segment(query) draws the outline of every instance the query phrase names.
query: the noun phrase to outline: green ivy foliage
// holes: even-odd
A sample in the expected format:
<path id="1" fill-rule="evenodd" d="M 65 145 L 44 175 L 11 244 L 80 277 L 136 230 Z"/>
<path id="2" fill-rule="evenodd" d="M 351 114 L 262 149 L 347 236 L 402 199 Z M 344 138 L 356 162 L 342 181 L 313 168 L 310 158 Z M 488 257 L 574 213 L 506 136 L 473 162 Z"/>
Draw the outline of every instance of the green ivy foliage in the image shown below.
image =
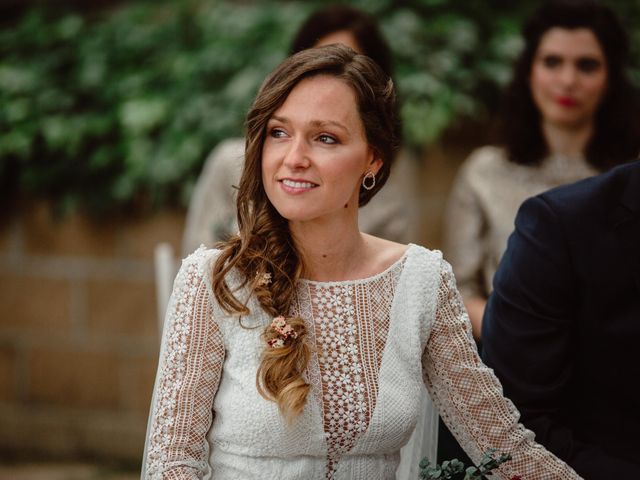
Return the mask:
<path id="1" fill-rule="evenodd" d="M 40 8 L 31 9 L 11 27 L 0 30 L 0 188 L 4 197 L 20 192 L 50 199 L 62 211 L 79 208 L 95 213 L 173 205 L 185 205 L 207 153 L 223 138 L 241 135 L 244 116 L 264 76 L 284 58 L 294 32 L 310 12 L 323 2 L 199 0 L 145 2 L 138 0 L 87 16 L 72 11 L 62 14 Z M 401 113 L 406 143 L 420 148 L 438 139 L 443 131 L 459 118 L 485 116 L 494 111 L 501 89 L 510 77 L 510 64 L 521 46 L 518 33 L 521 20 L 537 2 L 426 0 L 366 0 L 351 2 L 378 17 L 395 55 L 395 75 L 402 101 Z M 615 2 L 628 18 L 640 18 L 632 0 Z"/>

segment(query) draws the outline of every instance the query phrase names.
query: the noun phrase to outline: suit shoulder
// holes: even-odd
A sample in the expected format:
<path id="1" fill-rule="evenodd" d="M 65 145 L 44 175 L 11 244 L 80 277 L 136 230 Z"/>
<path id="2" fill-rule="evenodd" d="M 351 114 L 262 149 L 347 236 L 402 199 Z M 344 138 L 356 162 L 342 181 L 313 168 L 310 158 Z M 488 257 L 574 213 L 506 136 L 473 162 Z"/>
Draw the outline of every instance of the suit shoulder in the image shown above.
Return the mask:
<path id="1" fill-rule="evenodd" d="M 556 211 L 576 214 L 590 211 L 599 206 L 604 206 L 616 201 L 624 187 L 628 183 L 632 171 L 640 171 L 640 162 L 636 161 L 616 167 L 602 174 L 587 178 L 571 184 L 558 187 L 538 195 L 538 197 Z"/>

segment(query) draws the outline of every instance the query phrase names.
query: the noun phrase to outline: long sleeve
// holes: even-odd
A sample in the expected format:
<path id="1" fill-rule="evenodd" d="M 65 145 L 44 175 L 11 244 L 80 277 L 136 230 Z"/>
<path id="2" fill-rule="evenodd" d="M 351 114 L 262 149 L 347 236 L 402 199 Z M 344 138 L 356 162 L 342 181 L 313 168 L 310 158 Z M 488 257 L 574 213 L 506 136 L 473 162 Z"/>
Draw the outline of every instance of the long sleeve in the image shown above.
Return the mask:
<path id="1" fill-rule="evenodd" d="M 458 172 L 448 199 L 444 219 L 444 250 L 446 257 L 451 263 L 458 282 L 459 289 L 464 298 L 475 296 L 486 298 L 489 288 L 484 282 L 483 268 L 486 260 L 486 235 L 488 227 L 478 194 L 473 187 L 473 162 L 475 157 L 471 156 L 463 165 Z"/>
<path id="2" fill-rule="evenodd" d="M 580 439 L 569 423 L 581 400 L 580 387 L 571 379 L 585 375 L 576 371 L 576 361 L 580 355 L 598 355 L 596 346 L 588 351 L 584 344 L 580 345 L 580 328 L 588 323 L 580 319 L 586 309 L 580 303 L 584 293 L 580 294 L 583 280 L 576 277 L 576 259 L 571 251 L 572 247 L 564 232 L 564 227 L 550 205 L 542 197 L 534 197 L 523 204 L 516 220 L 516 229 L 510 240 L 503 262 L 495 278 L 495 290 L 488 303 L 483 326 L 484 358 L 501 379 L 506 392 L 519 407 L 524 423 L 535 432 L 539 441 L 589 479 L 600 480 L 624 477 L 637 470 L 637 466 L 608 453 L 598 446 Z M 590 385 L 589 389 L 599 390 L 599 379 L 583 381 Z M 609 341 L 608 332 L 598 332 L 603 343 Z M 605 299 L 609 297 L 601 291 L 591 293 Z M 597 372 L 590 370 L 587 374 L 598 376 Z M 602 253 L 595 249 L 588 254 Z M 595 346 L 598 340 L 594 339 L 591 344 Z M 613 390 L 608 395 L 618 395 Z M 616 310 L 602 310 L 610 313 Z"/>
<path id="3" fill-rule="evenodd" d="M 534 434 L 519 423 L 519 413 L 510 400 L 503 396 L 501 385 L 490 369 L 483 364 L 478 356 L 467 315 L 456 287 L 451 267 L 443 262 L 436 315 L 423 357 L 423 369 L 425 383 L 444 421 L 470 457 L 477 462 L 487 449 L 492 448 L 511 454 L 513 459 L 502 465 L 495 474 L 505 480 L 519 474 L 523 479 L 564 479 L 581 478 L 567 465 L 534 441 Z"/>
<path id="4" fill-rule="evenodd" d="M 206 251 L 202 248 L 184 261 L 175 282 L 166 317 L 158 371 L 155 385 L 142 470 L 142 479 L 198 479 L 203 477 L 207 469 L 208 444 L 206 436 L 212 422 L 212 404 L 219 382 L 225 354 L 222 336 L 212 316 L 213 309 L 211 291 L 207 272 Z"/>

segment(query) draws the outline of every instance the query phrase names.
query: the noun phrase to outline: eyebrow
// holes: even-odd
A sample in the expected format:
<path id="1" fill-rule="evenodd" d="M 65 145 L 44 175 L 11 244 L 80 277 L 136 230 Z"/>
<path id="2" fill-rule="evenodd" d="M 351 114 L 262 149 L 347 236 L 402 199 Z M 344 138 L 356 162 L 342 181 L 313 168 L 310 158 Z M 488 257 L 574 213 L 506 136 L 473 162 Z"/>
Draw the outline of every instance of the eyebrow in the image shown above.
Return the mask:
<path id="1" fill-rule="evenodd" d="M 308 123 L 315 127 L 334 126 L 343 130 L 347 133 L 349 133 L 348 128 L 339 122 L 331 120 L 313 120 Z M 288 118 L 275 115 L 273 115 L 270 120 L 275 120 L 287 124 L 291 122 Z"/>
<path id="2" fill-rule="evenodd" d="M 586 59 L 595 60 L 603 63 L 604 59 L 604 56 L 599 55 L 595 53 L 581 53 L 572 58 L 580 60 L 581 59 Z M 548 56 L 565 57 L 565 55 L 554 50 L 544 50 L 541 48 L 537 56 L 541 58 L 548 57 Z"/>

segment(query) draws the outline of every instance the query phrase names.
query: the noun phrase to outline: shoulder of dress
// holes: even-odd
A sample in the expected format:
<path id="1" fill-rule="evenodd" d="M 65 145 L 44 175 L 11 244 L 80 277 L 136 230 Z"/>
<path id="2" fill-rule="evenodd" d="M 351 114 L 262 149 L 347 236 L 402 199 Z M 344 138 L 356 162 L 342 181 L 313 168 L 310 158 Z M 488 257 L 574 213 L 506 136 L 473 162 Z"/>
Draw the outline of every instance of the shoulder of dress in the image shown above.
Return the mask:
<path id="1" fill-rule="evenodd" d="M 420 246 L 412 244 L 411 253 L 413 257 L 414 266 L 413 269 L 417 275 L 423 275 L 430 274 L 438 277 L 438 281 L 451 278 L 455 279 L 452 266 L 443 256 L 442 252 L 439 250 L 433 250 Z"/>
<path id="2" fill-rule="evenodd" d="M 237 163 L 238 159 L 244 159 L 245 147 L 246 142 L 245 138 L 239 137 L 231 138 L 224 141 L 219 144 L 219 149 L 222 155 L 227 158 L 233 158 Z"/>
<path id="3" fill-rule="evenodd" d="M 241 170 L 244 162 L 245 139 L 240 137 L 235 137 L 220 141 L 209 153 L 205 161 L 200 178 L 204 177 L 208 179 L 213 176 L 225 175 L 224 172 L 228 172 L 226 176 L 235 175 L 236 171 Z"/>
<path id="4" fill-rule="evenodd" d="M 208 248 L 202 244 L 197 249 L 182 260 L 182 264 L 180 270 L 189 269 L 195 269 L 199 272 L 204 273 L 209 270 L 215 260 L 221 252 L 219 249 Z"/>
<path id="5" fill-rule="evenodd" d="M 416 244 L 410 244 L 407 253 L 408 257 L 413 257 L 423 259 L 440 261 L 442 258 L 442 252 L 437 249 L 430 249 L 424 246 Z"/>
<path id="6" fill-rule="evenodd" d="M 443 259 L 443 255 L 441 251 L 436 249 L 433 250 L 416 244 L 411 244 L 407 254 L 407 258 L 408 266 L 413 275 L 422 275 L 428 273 L 432 273 L 440 270 Z"/>
<path id="7" fill-rule="evenodd" d="M 486 145 L 473 150 L 471 153 L 463 163 L 461 169 L 471 170 L 482 169 L 489 167 L 502 166 L 510 163 L 507 158 L 504 148 L 493 145 Z"/>
<path id="8" fill-rule="evenodd" d="M 492 183 L 496 176 L 501 176 L 514 164 L 508 161 L 506 154 L 503 148 L 497 146 L 487 145 L 476 149 L 466 158 L 459 168 L 454 183 L 454 188 L 470 188 L 474 190 L 481 187 L 488 182 Z"/>
<path id="9" fill-rule="evenodd" d="M 420 320 L 421 343 L 422 347 L 427 338 L 429 330 L 436 313 L 438 292 L 441 281 L 442 253 L 438 250 L 433 250 L 411 243 L 396 292 L 398 297 L 397 305 L 402 315 Z"/>
<path id="10" fill-rule="evenodd" d="M 187 272 L 201 278 L 210 285 L 214 282 L 212 278 L 214 264 L 222 250 L 213 248 L 209 248 L 202 244 L 194 252 L 185 258 L 182 262 L 178 276 L 180 276 L 180 272 Z M 244 277 L 236 268 L 232 268 L 230 272 L 226 274 L 225 279 L 231 289 L 235 291 L 244 288 Z"/>
<path id="11" fill-rule="evenodd" d="M 209 158 L 216 169 L 235 169 L 238 164 L 243 165 L 245 146 L 245 138 L 231 138 L 222 141 L 211 151 Z"/>

